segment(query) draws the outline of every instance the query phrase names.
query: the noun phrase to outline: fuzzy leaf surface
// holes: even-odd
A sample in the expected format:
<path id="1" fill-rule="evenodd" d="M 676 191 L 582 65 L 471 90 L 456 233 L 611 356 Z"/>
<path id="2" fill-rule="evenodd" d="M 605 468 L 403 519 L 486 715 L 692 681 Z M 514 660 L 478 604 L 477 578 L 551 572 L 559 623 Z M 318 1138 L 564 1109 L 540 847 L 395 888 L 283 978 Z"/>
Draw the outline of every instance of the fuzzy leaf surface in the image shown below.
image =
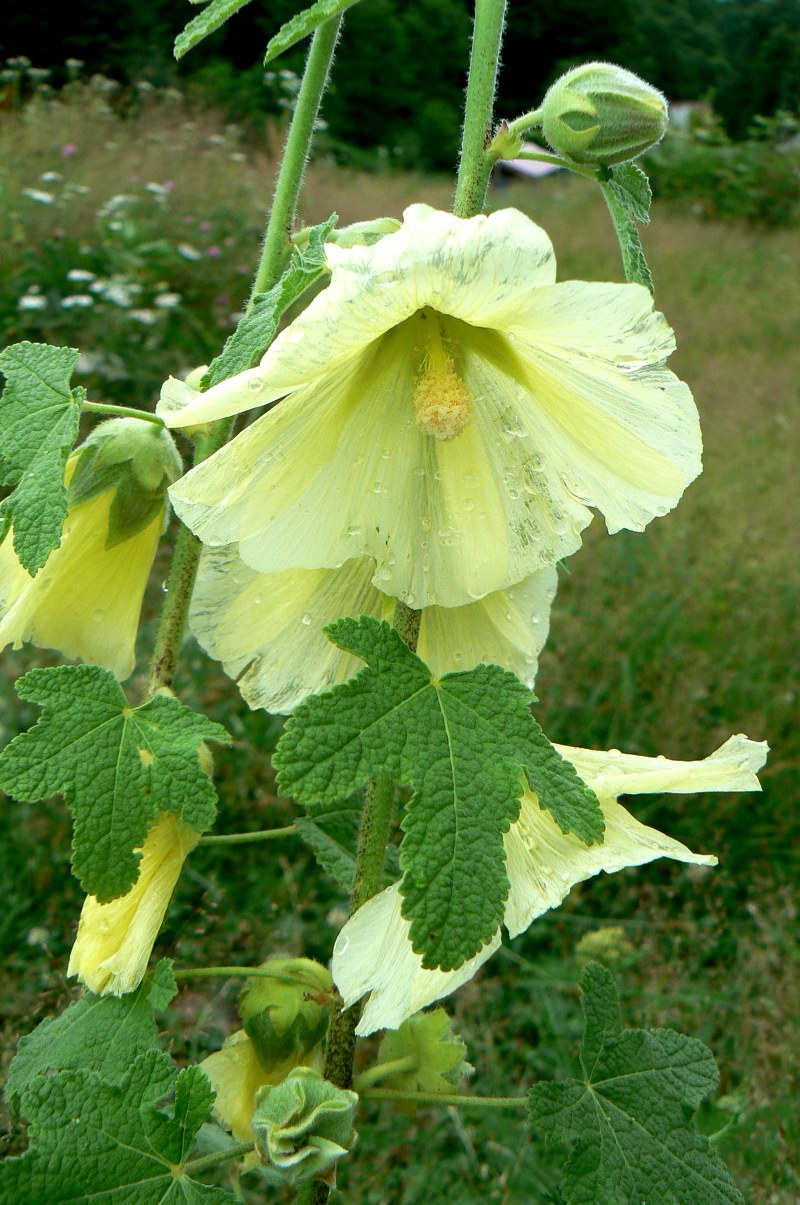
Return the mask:
<path id="1" fill-rule="evenodd" d="M 251 0 L 212 0 L 198 15 L 190 20 L 184 29 L 177 37 L 174 44 L 174 56 L 178 60 L 208 36 L 217 30 L 233 15 L 248 4 Z"/>
<path id="2" fill-rule="evenodd" d="M 30 1121 L 27 1152 L 0 1165 L 0 1204 L 14 1205 L 121 1205 L 125 1202 L 149 1205 L 227 1205 L 235 1198 L 225 1190 L 197 1182 L 183 1171 L 193 1148 L 198 1131 L 210 1116 L 214 1093 L 204 1072 L 197 1066 L 177 1072 L 167 1054 L 152 1049 L 137 1057 L 120 1084 L 107 1083 L 97 1071 L 78 1069 L 36 1078 L 23 1094 L 22 1109 Z M 172 1093 L 175 1101 L 172 1116 L 157 1107 Z"/>
<path id="3" fill-rule="evenodd" d="M 529 1119 L 548 1141 L 568 1141 L 573 1150 L 565 1165 L 561 1188 L 567 1205 L 716 1205 L 743 1205 L 743 1200 L 727 1170 L 706 1139 L 695 1127 L 692 1115 L 718 1084 L 718 1071 L 711 1051 L 700 1042 L 669 1029 L 621 1029 L 617 994 L 610 971 L 592 962 L 581 975 L 584 1034 L 581 1057 L 585 1079 L 535 1084 L 529 1092 Z"/>
<path id="4" fill-rule="evenodd" d="M 647 175 L 633 163 L 623 163 L 607 169 L 607 179 L 600 178 L 600 185 L 615 227 L 620 246 L 627 282 L 642 284 L 653 293 L 653 281 L 642 247 L 637 224 L 648 225 L 650 218 L 651 191 Z"/>
<path id="5" fill-rule="evenodd" d="M 96 995 L 87 991 L 58 1017 L 44 1019 L 32 1032 L 21 1039 L 5 1085 L 5 1097 L 17 1110 L 22 1093 L 40 1073 L 52 1070 L 82 1069 L 97 1071 L 106 1083 L 120 1084 L 128 1072 L 132 1059 L 151 1048 L 156 1038 L 155 1012 L 164 1009 L 175 994 L 176 988 L 170 960 L 162 960 L 136 990 L 122 997 Z"/>
<path id="6" fill-rule="evenodd" d="M 268 44 L 263 64 L 268 64 L 298 42 L 312 34 L 319 25 L 328 20 L 339 15 L 355 4 L 358 0 L 316 0 L 316 2 L 286 22 Z"/>
<path id="7" fill-rule="evenodd" d="M 517 816 L 527 766 L 534 777 L 541 765 L 540 736 L 529 710 L 531 692 L 508 671 L 488 665 L 436 679 L 389 624 L 366 616 L 339 620 L 325 630 L 338 646 L 362 658 L 368 666 L 350 681 L 303 703 L 288 721 L 274 757 L 281 789 L 313 810 L 353 793 L 381 771 L 414 789 L 403 824 L 404 836 L 401 851 L 403 913 L 410 922 L 412 943 L 426 967 L 457 968 L 494 936 L 502 918 L 508 890 L 503 835 Z M 562 825 L 570 821 L 559 795 L 574 797 L 575 831 L 596 828 L 602 838 L 602 815 L 595 796 L 575 777 L 540 774 L 541 805 L 554 808 Z"/>
<path id="8" fill-rule="evenodd" d="M 227 339 L 220 355 L 213 360 L 203 379 L 203 386 L 207 389 L 240 372 L 255 366 L 274 339 L 281 318 L 286 311 L 327 269 L 324 246 L 326 240 L 338 221 L 338 215 L 333 213 L 327 221 L 307 230 L 308 240 L 303 248 L 293 247 L 289 264 L 277 284 L 267 292 L 255 294 L 251 310 L 241 318 L 233 334 Z"/>
<path id="9" fill-rule="evenodd" d="M 51 551 L 60 544 L 62 528 L 68 510 L 64 479 L 65 464 L 77 436 L 85 390 L 69 388 L 70 377 L 79 357 L 77 349 L 24 342 L 8 346 L 0 355 L 0 370 L 6 378 L 5 388 L 0 399 L 0 484 L 14 488 L 0 504 L 0 540 L 13 522 L 14 547 L 21 564 L 33 575 L 44 565 Z"/>
<path id="10" fill-rule="evenodd" d="M 73 869 L 85 891 L 104 903 L 126 893 L 138 878 L 140 848 L 157 814 L 171 810 L 200 833 L 212 825 L 217 797 L 213 783 L 199 764 L 198 753 L 202 741 L 230 742 L 225 729 L 167 695 L 157 695 L 138 708 L 131 708 L 115 676 L 99 666 L 79 665 L 31 670 L 16 682 L 18 697 L 44 707 L 43 715 L 31 729 L 14 738 L 0 756 L 0 787 L 16 799 L 33 802 L 61 792 L 74 816 Z"/>

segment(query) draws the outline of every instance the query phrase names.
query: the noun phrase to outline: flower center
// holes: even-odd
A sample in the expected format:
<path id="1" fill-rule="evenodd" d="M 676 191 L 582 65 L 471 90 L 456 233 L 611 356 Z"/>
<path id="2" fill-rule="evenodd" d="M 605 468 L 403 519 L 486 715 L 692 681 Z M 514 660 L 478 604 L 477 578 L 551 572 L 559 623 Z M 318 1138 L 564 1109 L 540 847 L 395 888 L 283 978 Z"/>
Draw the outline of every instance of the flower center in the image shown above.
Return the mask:
<path id="1" fill-rule="evenodd" d="M 421 431 L 439 440 L 449 440 L 461 433 L 470 421 L 471 401 L 467 388 L 455 369 L 453 358 L 444 346 L 440 325 L 437 317 L 433 311 L 423 310 L 419 317 L 425 320 L 425 348 L 413 397 L 416 414 L 416 422 Z"/>

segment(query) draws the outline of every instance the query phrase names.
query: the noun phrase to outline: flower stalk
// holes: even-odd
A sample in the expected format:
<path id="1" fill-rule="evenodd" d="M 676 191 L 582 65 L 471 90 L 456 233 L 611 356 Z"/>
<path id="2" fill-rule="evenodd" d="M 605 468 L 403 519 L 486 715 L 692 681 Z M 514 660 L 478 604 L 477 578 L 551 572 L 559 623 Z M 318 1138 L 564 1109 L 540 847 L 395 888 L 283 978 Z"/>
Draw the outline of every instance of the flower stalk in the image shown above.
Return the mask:
<path id="1" fill-rule="evenodd" d="M 494 99 L 506 8 L 505 0 L 476 0 L 473 36 L 469 69 L 461 153 L 453 211 L 458 217 L 469 218 L 483 211 L 493 159 L 485 152 L 491 137 Z"/>

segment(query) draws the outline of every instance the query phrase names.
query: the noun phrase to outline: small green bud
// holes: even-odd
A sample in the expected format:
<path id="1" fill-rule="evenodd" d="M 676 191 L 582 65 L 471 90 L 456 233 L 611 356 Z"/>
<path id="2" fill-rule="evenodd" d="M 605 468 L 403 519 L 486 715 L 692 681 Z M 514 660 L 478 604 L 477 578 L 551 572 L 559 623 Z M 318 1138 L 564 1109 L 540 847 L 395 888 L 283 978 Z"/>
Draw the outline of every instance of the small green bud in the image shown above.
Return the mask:
<path id="1" fill-rule="evenodd" d="M 661 140 L 668 128 L 668 108 L 666 100 L 660 92 L 630 71 L 610 63 L 592 62 L 568 71 L 553 84 L 546 94 L 541 108 L 543 133 L 553 150 L 578 164 L 594 166 L 612 165 L 633 159 Z"/>
<path id="2" fill-rule="evenodd" d="M 118 418 L 99 423 L 77 450 L 74 470 L 69 480 L 69 505 L 76 506 L 106 491 L 114 491 L 106 548 L 110 549 L 134 535 L 152 522 L 158 513 L 166 513 L 166 489 L 183 473 L 182 461 L 168 430 L 153 423 L 133 418 Z"/>
<path id="3" fill-rule="evenodd" d="M 398 219 L 387 217 L 353 223 L 340 229 L 334 229 L 328 237 L 328 241 L 347 248 L 359 245 L 373 245 L 387 235 L 392 234 L 401 228 L 402 224 Z"/>
<path id="4" fill-rule="evenodd" d="M 259 1061 L 266 1069 L 291 1059 L 300 1062 L 324 1037 L 327 1025 L 327 1002 L 325 998 L 332 988 L 330 972 L 318 962 L 304 958 L 286 959 L 274 958 L 264 963 L 260 969 L 273 973 L 269 976 L 253 978 L 241 995 L 239 1009 L 245 1031 L 253 1043 Z"/>
<path id="5" fill-rule="evenodd" d="M 332 1185 L 335 1180 L 335 1165 L 354 1145 L 357 1137 L 353 1125 L 358 1096 L 355 1092 L 335 1087 L 313 1068 L 297 1067 L 279 1085 L 263 1087 L 258 1093 L 252 1121 L 256 1150 L 275 1181 L 295 1185 L 319 1177 Z"/>
<path id="6" fill-rule="evenodd" d="M 636 959 L 636 950 L 627 937 L 622 926 L 608 926 L 585 934 L 578 942 L 575 951 L 577 961 L 582 967 L 591 961 L 596 961 L 608 967 L 613 967 L 619 964 L 627 964 Z"/>

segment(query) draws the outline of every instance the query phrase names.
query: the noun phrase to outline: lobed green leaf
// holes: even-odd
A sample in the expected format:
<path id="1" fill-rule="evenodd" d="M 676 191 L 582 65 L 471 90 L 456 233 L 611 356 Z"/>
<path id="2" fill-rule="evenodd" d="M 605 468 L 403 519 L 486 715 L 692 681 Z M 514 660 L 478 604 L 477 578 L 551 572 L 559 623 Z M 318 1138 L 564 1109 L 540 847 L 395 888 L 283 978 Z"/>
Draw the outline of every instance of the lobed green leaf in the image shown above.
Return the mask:
<path id="1" fill-rule="evenodd" d="M 568 1141 L 573 1149 L 564 1167 L 562 1190 L 567 1205 L 694 1205 L 743 1205 L 743 1200 L 723 1163 L 694 1125 L 693 1113 L 718 1084 L 718 1074 L 713 1055 L 701 1042 L 668 1029 L 621 1029 L 617 994 L 610 971 L 592 962 L 581 975 L 584 1033 L 581 1058 L 586 1080 L 536 1084 L 529 1092 L 529 1119 L 549 1142 Z"/>
<path id="2" fill-rule="evenodd" d="M 180 1202 L 225 1205 L 235 1199 L 228 1191 L 196 1182 L 184 1169 L 200 1128 L 209 1118 L 215 1093 L 203 1071 L 196 1066 L 177 1072 L 167 1054 L 151 1049 L 137 1057 L 119 1083 L 108 1083 L 97 1070 L 71 1069 L 51 1076 L 37 1076 L 22 1095 L 22 1111 L 30 1120 L 28 1150 L 19 1157 L 7 1159 L 0 1168 L 0 1202 L 4 1205 L 112 1205 L 125 1201 L 143 1205 L 176 1205 Z M 174 1095 L 173 1116 L 158 1107 L 168 1095 Z"/>
<path id="3" fill-rule="evenodd" d="M 308 239 L 303 248 L 294 245 L 288 266 L 275 286 L 267 292 L 255 294 L 251 308 L 241 319 L 234 332 L 227 340 L 220 355 L 213 360 L 203 379 L 203 388 L 207 389 L 236 374 L 252 367 L 258 362 L 275 337 L 281 317 L 286 311 L 327 269 L 324 247 L 325 242 L 338 221 L 338 215 L 334 213 L 324 222 L 305 231 Z"/>
<path id="4" fill-rule="evenodd" d="M 0 355 L 0 370 L 7 380 L 0 402 L 0 484 L 14 488 L 0 504 L 0 541 L 13 523 L 14 548 L 21 563 L 33 576 L 44 565 L 51 551 L 60 544 L 62 530 L 68 507 L 64 479 L 66 461 L 76 439 L 85 392 L 81 388 L 70 389 L 69 381 L 80 354 L 76 349 L 24 342 L 8 346 Z"/>
<path id="5" fill-rule="evenodd" d="M 114 674 L 97 666 L 79 665 L 32 670 L 17 681 L 18 697 L 41 705 L 45 711 L 33 728 L 15 737 L 0 754 L 0 787 L 16 799 L 33 802 L 61 792 L 74 815 L 73 868 L 85 891 L 104 903 L 126 893 L 138 878 L 139 851 L 156 815 L 171 810 L 200 833 L 212 825 L 217 797 L 212 781 L 199 764 L 199 749 L 202 741 L 230 742 L 224 727 L 189 709 L 172 696 L 157 695 L 138 708 L 131 708 Z"/>
<path id="6" fill-rule="evenodd" d="M 159 962 L 151 975 L 147 976 L 136 990 L 122 997 L 100 996 L 87 992 L 71 1004 L 60 1016 L 43 1020 L 32 1032 L 21 1039 L 4 1088 L 4 1095 L 14 1109 L 18 1111 L 21 1095 L 42 1072 L 80 1069 L 97 1071 L 106 1083 L 120 1084 L 129 1070 L 132 1060 L 152 1047 L 156 1037 L 155 1012 L 165 1008 L 177 991 L 171 962 L 165 959 Z"/>
<path id="7" fill-rule="evenodd" d="M 178 60 L 208 36 L 219 28 L 233 15 L 248 4 L 251 0 L 210 0 L 205 9 L 190 21 L 176 39 L 174 45 L 174 56 Z M 203 0 L 192 0 L 193 4 Z"/>
<path id="8" fill-rule="evenodd" d="M 318 26 L 330 19 L 339 15 L 355 4 L 358 0 L 316 0 L 316 2 L 286 22 L 268 44 L 264 61 L 265 66 L 300 41 L 313 33 Z"/>
<path id="9" fill-rule="evenodd" d="M 602 817 L 597 799 L 572 772 L 558 776 L 548 745 L 529 712 L 530 691 L 509 672 L 491 665 L 435 679 L 426 665 L 408 649 L 392 626 L 367 616 L 339 620 L 325 630 L 334 643 L 362 658 L 369 667 L 345 684 L 305 702 L 288 721 L 274 757 L 281 788 L 311 808 L 314 819 L 320 807 L 352 794 L 381 771 L 415 790 L 404 817 L 401 854 L 403 913 L 410 922 L 411 941 L 426 967 L 457 968 L 494 936 L 502 919 L 508 889 L 503 835 L 517 816 L 527 768 L 541 790 L 540 802 L 558 812 L 558 821 L 587 841 L 602 836 Z"/>

